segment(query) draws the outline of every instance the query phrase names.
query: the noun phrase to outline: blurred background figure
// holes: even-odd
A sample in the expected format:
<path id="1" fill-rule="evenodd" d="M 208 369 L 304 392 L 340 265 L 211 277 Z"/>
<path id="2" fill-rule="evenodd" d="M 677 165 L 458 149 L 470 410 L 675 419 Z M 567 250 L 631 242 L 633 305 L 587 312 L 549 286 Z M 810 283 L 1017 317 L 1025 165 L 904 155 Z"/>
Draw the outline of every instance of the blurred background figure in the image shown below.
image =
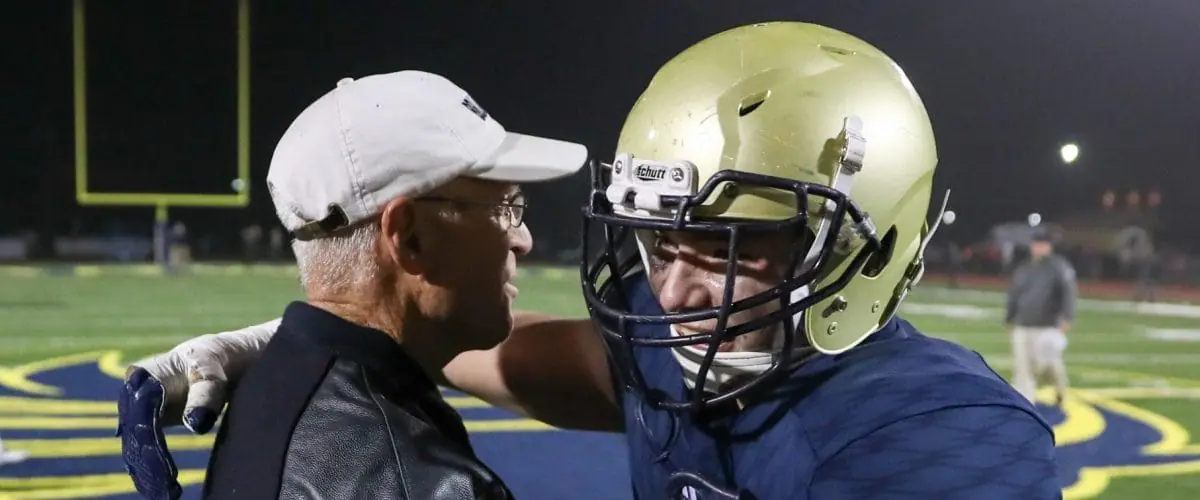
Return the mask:
<path id="1" fill-rule="evenodd" d="M 1159 256 L 1151 236 L 1145 229 L 1135 226 L 1131 226 L 1122 230 L 1117 236 L 1118 252 L 1123 267 L 1134 283 L 1133 300 L 1137 302 L 1155 302 L 1158 277 Z"/>
<path id="2" fill-rule="evenodd" d="M 1013 353 L 1013 372 L 1011 382 L 1017 390 L 1034 402 L 1038 382 L 1047 379 L 1054 385 L 1056 405 L 1061 405 L 1068 385 L 1068 378 L 1063 355 L 1068 343 L 1066 336 L 1074 319 L 1077 302 L 1077 288 L 1075 272 L 1069 261 L 1054 253 L 1051 231 L 1043 230 L 1035 232 L 1029 245 L 1029 258 L 1019 265 L 1014 272 L 1008 294 L 1006 317 L 1006 325 L 1010 333 Z"/>
<path id="3" fill-rule="evenodd" d="M 248 262 L 254 262 L 260 259 L 261 242 L 263 233 L 262 226 L 255 224 L 251 224 L 242 229 L 241 236 L 243 247 L 243 259 Z"/>
<path id="4" fill-rule="evenodd" d="M 284 249 L 285 237 L 283 230 L 277 226 L 271 228 L 269 232 L 269 247 L 268 245 L 269 259 L 272 261 L 276 261 L 283 260 L 285 257 Z"/>
<path id="5" fill-rule="evenodd" d="M 187 229 L 185 225 L 181 222 L 176 222 L 172 225 L 169 237 L 169 261 L 172 268 L 191 263 L 191 247 L 188 240 Z"/>

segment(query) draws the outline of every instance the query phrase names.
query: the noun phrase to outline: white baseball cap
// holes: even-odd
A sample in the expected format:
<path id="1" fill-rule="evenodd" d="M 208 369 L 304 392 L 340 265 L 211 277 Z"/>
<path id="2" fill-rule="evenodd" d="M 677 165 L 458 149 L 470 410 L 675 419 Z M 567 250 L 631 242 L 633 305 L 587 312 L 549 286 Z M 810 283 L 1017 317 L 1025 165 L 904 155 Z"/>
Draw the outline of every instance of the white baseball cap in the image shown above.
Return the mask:
<path id="1" fill-rule="evenodd" d="M 335 88 L 306 108 L 289 126 L 275 149 L 266 179 L 281 223 L 299 239 L 317 238 L 375 215 L 387 203 L 398 196 L 419 196 L 460 176 L 517 183 L 546 181 L 575 173 L 586 164 L 588 152 L 584 145 L 509 132 L 472 99 L 468 93 L 443 76 L 412 70 L 340 80 Z"/>

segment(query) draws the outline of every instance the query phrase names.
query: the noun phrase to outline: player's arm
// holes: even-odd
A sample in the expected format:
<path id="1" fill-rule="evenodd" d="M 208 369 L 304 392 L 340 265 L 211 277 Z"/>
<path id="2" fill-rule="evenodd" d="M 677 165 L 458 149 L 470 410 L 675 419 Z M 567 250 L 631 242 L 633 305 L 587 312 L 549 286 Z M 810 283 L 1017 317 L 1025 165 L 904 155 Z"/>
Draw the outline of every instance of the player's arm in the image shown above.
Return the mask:
<path id="1" fill-rule="evenodd" d="M 144 391 L 153 387 L 141 387 L 148 382 L 161 386 L 163 406 L 159 411 L 162 425 L 169 426 L 183 424 L 194 432 L 205 433 L 211 428 L 227 400 L 227 385 L 238 380 L 249 365 L 256 361 L 279 326 L 280 317 L 267 322 L 232 331 L 202 335 L 183 342 L 167 352 L 131 363 L 126 373 L 129 392 Z"/>
<path id="2" fill-rule="evenodd" d="M 444 369 L 445 383 L 497 406 L 561 428 L 621 432 L 623 423 L 603 342 L 590 319 L 562 319 L 535 313 L 516 311 L 514 330 L 507 340 L 491 350 L 465 352 L 452 360 Z"/>
<path id="3" fill-rule="evenodd" d="M 853 442 L 819 466 L 810 485 L 810 498 L 858 498 L 912 500 L 937 499 L 941 500 L 1062 499 L 1058 482 L 1053 435 L 1038 419 L 1019 409 L 1001 406 L 965 406 L 946 409 L 906 418 L 882 427 Z"/>
<path id="4" fill-rule="evenodd" d="M 562 428 L 620 431 L 622 423 L 604 348 L 589 319 L 560 319 L 532 313 L 515 312 L 515 328 L 509 339 L 491 350 L 466 352 L 453 359 L 445 368 L 442 383 L 471 394 L 491 404 Z M 279 325 L 276 320 L 234 331 L 205 335 L 186 341 L 170 351 L 133 364 L 130 368 L 130 380 L 140 385 L 149 379 L 161 384 L 164 403 L 160 417 L 166 426 L 182 422 L 194 432 L 205 433 L 211 428 L 227 400 L 226 385 L 237 381 L 247 366 L 256 360 Z M 139 367 L 149 375 L 134 376 Z M 130 387 L 127 392 L 136 393 L 141 387 Z"/>

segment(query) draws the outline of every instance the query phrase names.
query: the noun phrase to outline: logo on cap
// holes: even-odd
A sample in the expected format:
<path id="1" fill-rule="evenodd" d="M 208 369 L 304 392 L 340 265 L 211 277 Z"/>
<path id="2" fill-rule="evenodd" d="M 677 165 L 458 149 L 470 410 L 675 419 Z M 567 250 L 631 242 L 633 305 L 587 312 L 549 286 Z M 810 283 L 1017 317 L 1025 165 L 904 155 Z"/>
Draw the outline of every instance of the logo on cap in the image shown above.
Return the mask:
<path id="1" fill-rule="evenodd" d="M 486 120 L 488 114 L 476 103 L 468 96 L 467 96 L 462 100 L 461 104 L 481 119 Z"/>

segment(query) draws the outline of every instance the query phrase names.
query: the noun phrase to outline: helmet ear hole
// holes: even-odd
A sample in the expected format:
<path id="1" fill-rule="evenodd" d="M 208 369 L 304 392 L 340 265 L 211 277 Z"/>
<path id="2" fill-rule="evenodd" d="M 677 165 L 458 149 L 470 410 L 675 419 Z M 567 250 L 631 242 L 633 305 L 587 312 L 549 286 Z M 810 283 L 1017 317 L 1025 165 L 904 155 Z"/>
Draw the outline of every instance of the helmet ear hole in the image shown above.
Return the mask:
<path id="1" fill-rule="evenodd" d="M 739 105 L 738 111 L 739 117 L 744 117 L 759 108 L 767 99 L 771 95 L 769 90 L 749 95 L 743 98 Z"/>
<path id="2" fill-rule="evenodd" d="M 877 277 L 889 263 L 892 257 L 898 232 L 893 224 L 881 240 L 882 248 L 870 257 L 864 265 L 862 270 L 862 274 L 870 278 Z"/>

